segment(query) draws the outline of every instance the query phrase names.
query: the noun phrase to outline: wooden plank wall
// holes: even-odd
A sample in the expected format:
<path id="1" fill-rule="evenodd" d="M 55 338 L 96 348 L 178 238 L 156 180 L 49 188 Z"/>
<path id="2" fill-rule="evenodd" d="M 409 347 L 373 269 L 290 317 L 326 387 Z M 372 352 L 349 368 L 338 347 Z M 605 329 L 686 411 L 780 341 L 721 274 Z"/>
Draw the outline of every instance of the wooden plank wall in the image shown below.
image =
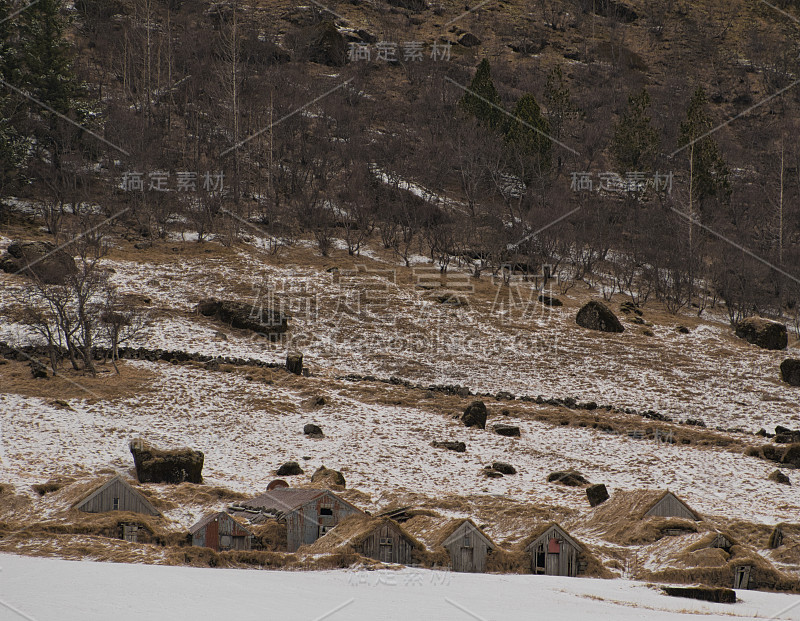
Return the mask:
<path id="1" fill-rule="evenodd" d="M 659 517 L 675 517 L 694 520 L 695 516 L 689 511 L 686 508 L 678 499 L 671 495 L 667 495 L 655 505 L 646 513 L 646 517 L 658 516 Z"/>
<path id="2" fill-rule="evenodd" d="M 357 548 L 357 551 L 364 556 L 385 562 L 409 565 L 413 562 L 412 556 L 413 548 L 412 542 L 406 538 L 398 528 L 388 522 L 375 529 Z M 388 539 L 392 541 L 392 546 L 382 546 L 380 543 L 382 539 Z"/>
<path id="3" fill-rule="evenodd" d="M 578 568 L 578 550 L 566 540 L 561 538 L 560 533 L 555 530 L 551 530 L 535 545 L 531 547 L 531 567 L 532 573 L 537 573 L 537 553 L 544 552 L 545 556 L 545 575 L 552 575 L 576 577 Z M 549 542 L 553 538 L 561 540 L 560 549 L 560 553 L 556 554 L 552 554 L 548 552 Z"/>
<path id="4" fill-rule="evenodd" d="M 310 544 L 317 540 L 320 536 L 320 526 L 332 527 L 350 515 L 357 513 L 351 507 L 332 495 L 326 494 L 294 510 L 286 516 L 287 530 L 287 550 L 294 553 L 301 545 Z M 321 516 L 320 512 L 323 507 L 331 509 L 332 516 Z"/>
<path id="5" fill-rule="evenodd" d="M 92 513 L 97 513 L 110 511 L 114 510 L 113 501 L 114 498 L 119 498 L 119 510 L 124 511 L 129 511 L 151 515 L 153 514 L 151 510 L 139 495 L 123 484 L 118 481 L 116 481 L 96 496 L 89 502 L 79 507 L 81 511 Z"/>
<path id="6" fill-rule="evenodd" d="M 489 547 L 485 541 L 468 522 L 464 522 L 451 536 L 452 540 L 450 544 L 444 547 L 449 551 L 452 571 L 459 572 L 481 573 L 485 571 L 486 559 L 490 551 Z M 464 536 L 469 533 L 471 548 L 464 549 Z"/>

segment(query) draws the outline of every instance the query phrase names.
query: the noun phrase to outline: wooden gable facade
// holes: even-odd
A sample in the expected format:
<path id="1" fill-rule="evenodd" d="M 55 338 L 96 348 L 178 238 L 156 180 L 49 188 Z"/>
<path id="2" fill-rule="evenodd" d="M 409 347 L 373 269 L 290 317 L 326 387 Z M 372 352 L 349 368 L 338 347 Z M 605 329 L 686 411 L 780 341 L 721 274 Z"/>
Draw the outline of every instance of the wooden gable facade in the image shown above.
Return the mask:
<path id="1" fill-rule="evenodd" d="M 700 517 L 672 492 L 667 491 L 645 512 L 644 517 L 670 517 L 681 518 L 689 520 L 699 521 Z"/>
<path id="2" fill-rule="evenodd" d="M 209 514 L 190 528 L 191 542 L 193 546 L 207 547 L 216 551 L 237 550 L 251 550 L 253 546 L 254 535 L 251 531 L 239 523 L 230 514 L 223 512 Z"/>
<path id="3" fill-rule="evenodd" d="M 425 546 L 395 521 L 385 517 L 381 518 L 372 517 L 364 514 L 350 516 L 313 544 L 303 548 L 304 552 L 310 554 L 349 554 L 353 553 L 385 563 L 410 565 L 418 561 L 415 556 L 424 554 Z"/>
<path id="4" fill-rule="evenodd" d="M 354 543 L 353 548 L 358 554 L 385 563 L 409 565 L 414 563 L 413 552 L 417 546 L 414 540 L 404 531 L 400 525 L 389 519 L 383 519 L 367 526 Z"/>
<path id="5" fill-rule="evenodd" d="M 361 510 L 334 494 L 330 490 L 309 489 L 277 488 L 253 499 L 243 501 L 231 508 L 234 515 L 246 518 L 253 523 L 262 523 L 271 519 L 285 521 L 287 533 L 286 550 L 293 553 L 303 545 L 310 545 L 350 515 L 365 515 Z"/>
<path id="6" fill-rule="evenodd" d="M 75 508 L 81 511 L 89 513 L 101 513 L 111 511 L 126 511 L 148 515 L 157 516 L 161 514 L 141 493 L 136 490 L 119 475 L 117 475 L 99 487 L 84 499 L 75 504 Z"/>
<path id="7" fill-rule="evenodd" d="M 551 524 L 546 530 L 539 535 L 525 547 L 525 551 L 531 555 L 531 570 L 533 574 L 576 577 L 579 572 L 579 557 L 582 547 L 557 524 Z"/>
<path id="8" fill-rule="evenodd" d="M 470 519 L 464 519 L 455 529 L 441 544 L 448 552 L 452 570 L 456 572 L 483 573 L 486 569 L 488 555 L 497 548 L 490 538 L 476 525 Z"/>

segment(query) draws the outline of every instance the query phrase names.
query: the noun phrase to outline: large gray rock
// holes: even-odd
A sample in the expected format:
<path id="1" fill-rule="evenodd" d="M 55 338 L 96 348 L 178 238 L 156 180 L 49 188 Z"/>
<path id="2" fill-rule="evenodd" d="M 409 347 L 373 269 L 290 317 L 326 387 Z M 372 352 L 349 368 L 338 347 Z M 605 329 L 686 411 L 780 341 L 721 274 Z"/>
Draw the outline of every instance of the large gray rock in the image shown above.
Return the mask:
<path id="1" fill-rule="evenodd" d="M 492 429 L 498 434 L 503 436 L 512 437 L 517 437 L 521 436 L 519 427 L 511 425 L 505 424 L 495 424 Z"/>
<path id="2" fill-rule="evenodd" d="M 766 319 L 755 317 L 750 317 L 739 322 L 735 330 L 736 336 L 745 340 L 752 344 L 765 349 L 774 350 L 781 350 L 786 348 L 788 344 L 788 335 L 786 325 Z"/>
<path id="3" fill-rule="evenodd" d="M 133 456 L 138 482 L 143 483 L 164 483 L 177 484 L 185 482 L 196 483 L 202 483 L 202 470 L 204 462 L 204 456 L 202 452 L 186 448 L 174 450 L 164 450 L 153 447 L 141 439 L 135 439 L 130 442 L 129 447 Z"/>
<path id="4" fill-rule="evenodd" d="M 294 461 L 289 461 L 280 466 L 276 472 L 277 476 L 286 476 L 299 475 L 304 473 L 304 472 L 298 463 Z"/>
<path id="5" fill-rule="evenodd" d="M 322 438 L 324 434 L 322 430 L 318 425 L 312 423 L 308 423 L 304 425 L 303 432 L 305 435 L 314 438 Z"/>
<path id="6" fill-rule="evenodd" d="M 768 476 L 768 480 L 778 483 L 792 486 L 791 485 L 791 481 L 788 476 L 784 474 L 781 470 L 776 469 Z"/>
<path id="7" fill-rule="evenodd" d="M 597 506 L 609 499 L 609 495 L 606 486 L 603 484 L 590 485 L 586 490 L 587 498 L 591 507 Z"/>
<path id="8" fill-rule="evenodd" d="M 227 300 L 217 300 L 212 298 L 199 301 L 196 307 L 196 311 L 203 316 L 212 317 L 235 328 L 250 330 L 269 336 L 280 334 L 288 331 L 288 317 L 273 309 L 263 308 L 251 304 Z"/>
<path id="9" fill-rule="evenodd" d="M 442 448 L 456 452 L 460 452 L 462 453 L 466 451 L 466 445 L 464 442 L 456 441 L 433 441 L 431 444 L 432 447 L 437 448 Z"/>
<path id="10" fill-rule="evenodd" d="M 485 429 L 488 412 L 486 407 L 483 401 L 474 401 L 466 408 L 461 418 L 461 419 L 467 427 L 478 427 L 482 429 Z"/>
<path id="11" fill-rule="evenodd" d="M 6 252 L 0 258 L 0 269 L 7 273 L 20 273 L 37 278 L 46 284 L 63 284 L 69 276 L 76 274 L 78 270 L 73 257 L 49 242 L 43 241 L 30 241 L 28 242 L 15 242 L 9 245 Z"/>
<path id="12" fill-rule="evenodd" d="M 584 478 L 582 474 L 576 471 L 557 471 L 550 474 L 547 479 L 548 482 L 560 483 L 568 486 L 577 487 L 589 484 L 589 481 Z"/>
<path id="13" fill-rule="evenodd" d="M 492 463 L 492 469 L 505 475 L 509 475 L 516 474 L 517 472 L 513 465 L 506 462 L 496 461 Z"/>
<path id="14" fill-rule="evenodd" d="M 600 302 L 592 300 L 583 306 L 576 315 L 576 323 L 584 328 L 612 333 L 620 333 L 624 331 L 624 328 L 612 311 L 606 306 Z"/>
<path id="15" fill-rule="evenodd" d="M 783 361 L 780 366 L 781 374 L 783 381 L 793 386 L 800 386 L 800 359 L 794 359 L 790 358 Z"/>

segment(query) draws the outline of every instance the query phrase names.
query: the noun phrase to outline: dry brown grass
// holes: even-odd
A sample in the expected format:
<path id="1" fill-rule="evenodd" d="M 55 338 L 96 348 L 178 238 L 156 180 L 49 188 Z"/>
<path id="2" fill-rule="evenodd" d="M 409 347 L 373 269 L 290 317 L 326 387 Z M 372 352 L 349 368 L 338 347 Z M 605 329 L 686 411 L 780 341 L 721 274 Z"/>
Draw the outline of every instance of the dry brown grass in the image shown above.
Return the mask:
<path id="1" fill-rule="evenodd" d="M 114 400 L 152 391 L 151 385 L 157 374 L 151 370 L 125 364 L 125 360 L 118 362 L 120 374 L 116 374 L 110 364 L 97 366 L 100 374 L 96 377 L 69 369 L 63 364 L 57 376 L 50 376 L 45 379 L 33 379 L 27 362 L 12 361 L 8 364 L 0 365 L 0 391 L 48 400 L 56 407 L 64 409 L 64 400 L 71 399 L 86 400 L 91 403 L 102 400 Z"/>

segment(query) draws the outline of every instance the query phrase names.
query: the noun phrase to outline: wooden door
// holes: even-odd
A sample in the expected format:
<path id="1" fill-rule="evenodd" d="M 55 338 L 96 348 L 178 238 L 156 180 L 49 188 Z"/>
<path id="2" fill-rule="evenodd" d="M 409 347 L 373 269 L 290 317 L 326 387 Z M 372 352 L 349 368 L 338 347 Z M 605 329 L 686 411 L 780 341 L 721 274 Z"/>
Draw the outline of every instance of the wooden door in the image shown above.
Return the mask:
<path id="1" fill-rule="evenodd" d="M 559 569 L 560 553 L 552 553 L 548 552 L 546 556 L 545 567 L 545 575 L 559 575 Z"/>
<path id="2" fill-rule="evenodd" d="M 460 571 L 467 572 L 475 572 L 474 561 L 474 547 L 461 547 L 461 564 Z"/>
<path id="3" fill-rule="evenodd" d="M 734 580 L 734 589 L 749 589 L 751 568 L 746 566 L 742 567 L 737 567 Z"/>
<path id="4" fill-rule="evenodd" d="M 389 538 L 382 538 L 380 542 L 379 549 L 379 560 L 382 562 L 389 563 L 393 563 L 393 549 L 392 540 Z"/>

